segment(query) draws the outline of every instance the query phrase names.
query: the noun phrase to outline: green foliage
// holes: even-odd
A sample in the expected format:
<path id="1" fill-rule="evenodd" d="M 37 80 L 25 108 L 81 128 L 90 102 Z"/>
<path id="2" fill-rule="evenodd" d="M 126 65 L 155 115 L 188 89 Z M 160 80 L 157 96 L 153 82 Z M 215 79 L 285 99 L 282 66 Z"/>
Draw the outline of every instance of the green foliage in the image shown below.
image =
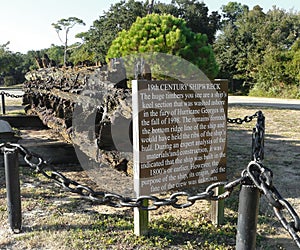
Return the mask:
<path id="1" fill-rule="evenodd" d="M 287 12 L 284 10 L 274 7 L 266 13 L 263 12 L 261 7 L 257 5 L 250 12 L 247 7 L 236 3 L 230 2 L 227 6 L 223 6 L 224 18 L 222 30 L 214 45 L 214 50 L 216 54 L 216 58 L 220 66 L 220 77 L 225 77 L 231 79 L 241 79 L 246 83 L 250 84 L 254 88 L 251 93 L 263 93 L 270 96 L 280 96 L 283 89 L 287 90 L 287 93 L 291 92 L 294 97 L 298 95 L 295 91 L 294 85 L 299 85 L 299 80 L 298 76 L 299 68 L 299 56 L 296 50 L 291 47 L 297 48 L 296 42 L 299 35 L 300 25 L 300 17 L 299 13 Z"/>
<path id="2" fill-rule="evenodd" d="M 59 20 L 58 19 L 57 23 L 52 23 L 52 26 L 58 31 L 64 30 L 63 29 L 67 31 L 74 27 L 76 24 L 80 24 L 85 25 L 85 23 L 80 19 L 76 17 L 70 17 L 67 19 L 64 18 Z"/>
<path id="3" fill-rule="evenodd" d="M 114 40 L 119 32 L 123 30 L 128 30 L 138 17 L 145 17 L 148 10 L 148 2 L 130 0 L 128 1 L 121 1 L 111 6 L 109 10 L 99 17 L 99 19 L 94 21 L 93 25 L 88 32 L 84 33 L 84 40 L 86 41 L 86 45 L 82 50 L 87 50 L 89 54 L 93 51 L 94 60 L 105 64 L 105 58 L 113 40 Z M 155 1 L 153 8 L 153 13 L 162 14 L 170 14 L 176 17 L 184 19 L 187 27 L 191 28 L 193 32 L 197 33 L 206 34 L 208 39 L 208 43 L 212 43 L 215 39 L 215 35 L 218 28 L 219 28 L 220 16 L 217 12 L 212 12 L 209 16 L 208 9 L 204 3 L 197 0 L 173 0 L 171 4 L 160 3 Z"/>
<path id="4" fill-rule="evenodd" d="M 300 88 L 299 90 L 300 82 L 300 50 L 295 44 L 290 51 L 280 51 L 275 49 L 271 49 L 265 54 L 262 64 L 257 67 L 257 72 L 255 75 L 256 83 L 250 92 L 250 95 L 257 96 L 263 96 L 274 97 L 278 96 L 284 98 L 300 98 Z"/>
<path id="5" fill-rule="evenodd" d="M 9 42 L 5 43 L 7 44 L 0 45 L 0 82 L 1 84 L 5 84 L 6 86 L 11 85 L 18 83 L 21 83 L 24 79 L 24 72 L 28 70 L 28 65 L 25 56 L 20 53 L 15 53 L 11 52 L 8 48 Z"/>
<path id="6" fill-rule="evenodd" d="M 249 10 L 248 6 L 244 5 L 240 4 L 242 3 L 232 2 L 228 2 L 227 5 L 223 5 L 222 8 L 223 16 L 222 25 L 224 25 L 229 24 L 227 23 L 234 24 L 237 20 L 237 19 L 241 17 L 244 13 L 249 11 Z"/>
<path id="7" fill-rule="evenodd" d="M 23 68 L 22 73 L 25 74 L 29 71 L 27 70 L 33 70 L 38 68 L 36 62 L 35 63 L 35 58 L 37 54 L 37 51 L 30 50 L 32 51 L 29 51 L 25 54 L 23 56 Z"/>
<path id="8" fill-rule="evenodd" d="M 1 72 L 2 74 L 6 74 L 10 72 L 12 68 L 15 64 L 15 59 L 13 53 L 8 50 L 8 48 L 9 42 L 0 46 L 0 66 Z"/>
<path id="9" fill-rule="evenodd" d="M 293 45 L 288 53 L 288 55 L 291 59 L 288 64 L 287 62 L 286 68 L 286 71 L 295 81 L 298 87 L 299 85 L 300 87 L 300 39 L 298 38 Z"/>
<path id="10" fill-rule="evenodd" d="M 146 4 L 138 1 L 130 0 L 128 1 L 121 1 L 115 5 L 111 5 L 110 9 L 101 16 L 100 16 L 98 20 L 95 20 L 89 31 L 84 34 L 82 34 L 86 44 L 82 49 L 81 47 L 81 53 L 86 54 L 93 57 L 95 62 L 105 63 L 105 57 L 110 46 L 112 42 L 120 31 L 124 29 L 128 30 L 135 21 L 138 16 L 145 16 L 147 12 Z"/>
<path id="11" fill-rule="evenodd" d="M 67 59 L 67 51 L 74 48 L 69 48 L 68 43 L 68 37 L 70 29 L 71 29 L 76 25 L 85 25 L 85 23 L 80 19 L 76 17 L 69 17 L 68 19 L 64 19 L 64 18 L 59 20 L 55 23 L 52 23 L 52 25 L 55 29 L 57 33 L 58 37 L 64 46 L 64 65 L 66 65 Z M 64 37 L 61 36 L 61 31 L 63 30 L 64 32 Z"/>
<path id="12" fill-rule="evenodd" d="M 217 12 L 213 11 L 209 16 L 208 12 L 208 8 L 203 1 L 199 2 L 198 0 L 172 0 L 171 4 L 163 4 L 159 3 L 154 6 L 154 12 L 160 14 L 170 14 L 176 17 L 184 19 L 188 28 L 190 28 L 193 32 L 197 33 L 206 34 L 209 42 L 211 45 L 214 41 L 216 32 L 219 28 L 221 16 Z"/>
<path id="13" fill-rule="evenodd" d="M 17 84 L 16 83 L 16 79 L 12 76 L 5 76 L 4 79 L 4 86 L 7 86 L 5 87 L 10 86 Z"/>
<path id="14" fill-rule="evenodd" d="M 94 62 L 96 61 L 95 56 L 95 52 L 89 48 L 86 44 L 83 44 L 83 45 L 77 48 L 73 51 L 72 52 L 69 58 L 69 61 L 73 63 L 75 65 L 79 64 L 81 62 L 87 61 Z"/>
<path id="15" fill-rule="evenodd" d="M 185 20 L 169 15 L 150 14 L 143 18 L 138 18 L 128 31 L 123 30 L 119 33 L 117 38 L 113 41 L 106 58 L 108 62 L 110 58 L 124 57 L 126 55 L 149 52 L 159 52 L 178 56 L 183 58 L 199 67 L 209 78 L 214 78 L 219 70 L 215 61 L 212 49 L 207 42 L 207 36 L 199 33 L 197 34 L 191 31 L 186 25 Z"/>
<path id="16" fill-rule="evenodd" d="M 64 61 L 64 48 L 63 46 L 59 46 L 52 44 L 50 48 L 44 50 L 43 53 L 46 53 L 49 57 L 50 59 L 55 61 L 57 65 L 63 65 Z"/>

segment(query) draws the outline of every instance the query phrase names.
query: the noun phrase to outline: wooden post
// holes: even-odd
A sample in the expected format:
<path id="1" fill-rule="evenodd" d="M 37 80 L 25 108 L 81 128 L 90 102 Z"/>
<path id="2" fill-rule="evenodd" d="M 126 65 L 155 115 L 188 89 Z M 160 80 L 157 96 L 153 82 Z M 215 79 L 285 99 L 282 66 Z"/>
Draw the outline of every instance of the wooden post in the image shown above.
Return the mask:
<path id="1" fill-rule="evenodd" d="M 214 225 L 220 225 L 224 223 L 224 200 L 221 200 L 217 201 L 211 201 L 211 209 L 210 214 L 211 212 L 211 220 Z M 224 187 L 218 187 L 214 189 L 216 195 L 219 195 L 223 193 L 224 191 Z"/>
<path id="2" fill-rule="evenodd" d="M 147 236 L 148 234 L 148 229 L 149 215 L 149 211 L 138 208 L 134 208 L 134 234 L 138 236 Z M 148 206 L 148 202 L 146 199 L 143 203 L 143 206 Z"/>
<path id="3" fill-rule="evenodd" d="M 138 115 L 140 111 L 139 108 L 138 98 L 139 96 L 138 81 L 133 79 L 132 84 L 132 89 L 133 101 L 132 105 L 133 111 L 133 142 L 134 174 L 134 188 L 137 199 L 141 195 L 140 186 L 140 151 L 139 126 L 139 122 Z M 148 231 L 149 213 L 147 210 L 143 210 L 139 208 L 134 208 L 134 234 L 138 236 L 144 236 L 148 235 Z M 143 200 L 142 206 L 148 207 L 148 200 Z"/>

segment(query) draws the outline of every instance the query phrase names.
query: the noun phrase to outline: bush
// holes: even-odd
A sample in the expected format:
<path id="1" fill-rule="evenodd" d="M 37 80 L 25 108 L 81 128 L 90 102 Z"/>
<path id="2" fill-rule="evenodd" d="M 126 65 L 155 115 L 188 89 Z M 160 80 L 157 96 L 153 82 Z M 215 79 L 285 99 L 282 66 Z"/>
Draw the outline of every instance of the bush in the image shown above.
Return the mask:
<path id="1" fill-rule="evenodd" d="M 150 14 L 143 18 L 138 17 L 136 21 L 128 31 L 124 30 L 120 32 L 115 40 L 113 41 L 106 57 L 107 63 L 112 58 L 117 58 L 139 53 L 156 52 L 169 54 L 181 57 L 200 68 L 206 75 L 208 77 L 212 79 L 218 74 L 218 67 L 211 46 L 207 43 L 207 35 L 193 32 L 186 26 L 186 23 L 183 19 L 177 18 L 171 15 L 166 15 Z"/>
<path id="2" fill-rule="evenodd" d="M 17 84 L 16 79 L 15 80 L 14 76 L 5 76 L 4 79 L 4 86 L 7 86 L 5 87 L 10 86 Z"/>

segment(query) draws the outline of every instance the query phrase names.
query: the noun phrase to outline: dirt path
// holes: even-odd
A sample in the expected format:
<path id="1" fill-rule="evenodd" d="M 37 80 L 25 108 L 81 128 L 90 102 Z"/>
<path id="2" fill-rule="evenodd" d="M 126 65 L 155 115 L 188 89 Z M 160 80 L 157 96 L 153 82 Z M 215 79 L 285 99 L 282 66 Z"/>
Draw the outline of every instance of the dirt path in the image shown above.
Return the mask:
<path id="1" fill-rule="evenodd" d="M 300 100 L 298 99 L 290 99 L 270 98 L 255 97 L 241 96 L 229 96 L 228 101 L 230 105 L 250 106 L 255 107 L 267 107 L 280 108 L 291 109 L 295 109 L 299 110 L 300 108 Z"/>

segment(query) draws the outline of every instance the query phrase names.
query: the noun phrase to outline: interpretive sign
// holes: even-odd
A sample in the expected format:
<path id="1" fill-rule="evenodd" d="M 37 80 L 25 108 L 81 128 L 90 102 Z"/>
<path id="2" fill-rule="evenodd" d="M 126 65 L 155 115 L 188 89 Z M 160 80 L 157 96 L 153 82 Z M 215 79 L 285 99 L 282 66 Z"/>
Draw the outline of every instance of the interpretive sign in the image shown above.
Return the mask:
<path id="1" fill-rule="evenodd" d="M 133 94 L 133 131 L 134 161 L 134 183 L 137 196 L 158 193 L 174 189 L 189 187 L 205 183 L 221 181 L 226 179 L 226 133 L 228 97 L 228 87 L 226 81 L 190 81 L 186 82 L 174 81 L 156 81 L 134 80 L 132 84 Z"/>

